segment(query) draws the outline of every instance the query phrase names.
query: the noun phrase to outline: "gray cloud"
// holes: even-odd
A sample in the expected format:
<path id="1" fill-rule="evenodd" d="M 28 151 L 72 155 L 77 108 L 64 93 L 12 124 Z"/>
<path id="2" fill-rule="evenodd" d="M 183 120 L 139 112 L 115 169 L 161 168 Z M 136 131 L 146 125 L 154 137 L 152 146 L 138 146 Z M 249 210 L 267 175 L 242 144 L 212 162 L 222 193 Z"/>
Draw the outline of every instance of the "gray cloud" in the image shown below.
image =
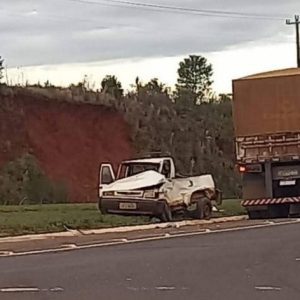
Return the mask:
<path id="1" fill-rule="evenodd" d="M 125 58 L 165 56 L 172 56 L 190 53 L 202 53 L 222 50 L 228 47 L 250 41 L 258 41 L 266 38 L 276 40 L 282 39 L 294 31 L 284 24 L 284 20 L 266 20 L 243 18 L 210 17 L 198 15 L 173 13 L 165 11 L 140 9 L 126 6 L 122 7 L 99 0 L 103 5 L 98 5 L 75 3 L 68 0 L 15 0 L 6 2 L 0 9 L 0 38 L 1 42 L 0 53 L 5 59 L 9 66 L 22 66 L 97 61 Z M 205 9 L 214 9 L 286 17 L 292 17 L 295 13 L 300 12 L 300 0 L 251 0 L 226 0 L 226 4 L 220 0 L 185 0 L 184 4 L 179 0 L 139 0 L 139 2 Z"/>

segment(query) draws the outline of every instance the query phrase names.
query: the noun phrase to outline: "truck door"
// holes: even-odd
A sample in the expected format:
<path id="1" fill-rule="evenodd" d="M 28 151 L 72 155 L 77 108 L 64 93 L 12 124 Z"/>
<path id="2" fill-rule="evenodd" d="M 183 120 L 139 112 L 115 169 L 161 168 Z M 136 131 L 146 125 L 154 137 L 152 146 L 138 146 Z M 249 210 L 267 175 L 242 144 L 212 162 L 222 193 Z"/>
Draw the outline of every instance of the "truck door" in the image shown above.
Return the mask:
<path id="1" fill-rule="evenodd" d="M 101 189 L 105 186 L 110 184 L 115 181 L 115 176 L 112 165 L 110 164 L 101 164 L 99 172 L 99 198 L 101 195 Z"/>

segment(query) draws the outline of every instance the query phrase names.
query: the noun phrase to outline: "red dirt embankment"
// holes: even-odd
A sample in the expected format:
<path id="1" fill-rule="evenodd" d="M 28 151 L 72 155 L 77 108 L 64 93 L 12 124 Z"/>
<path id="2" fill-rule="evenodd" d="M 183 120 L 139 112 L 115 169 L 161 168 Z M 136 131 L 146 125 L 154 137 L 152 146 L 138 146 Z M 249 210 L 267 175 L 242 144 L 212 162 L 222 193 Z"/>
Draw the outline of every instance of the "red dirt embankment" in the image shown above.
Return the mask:
<path id="1" fill-rule="evenodd" d="M 42 96 L 17 95 L 7 96 L 0 95 L 0 167 L 7 162 L 17 158 L 26 153 L 31 153 L 36 157 L 42 169 L 51 180 L 64 182 L 68 190 L 70 198 L 73 202 L 88 202 L 97 200 L 98 169 L 101 162 L 113 162 L 115 166 L 122 160 L 130 157 L 133 153 L 133 148 L 130 141 L 130 134 L 128 126 L 121 115 L 109 108 L 98 105 L 71 103 L 52 100 L 44 101 Z"/>

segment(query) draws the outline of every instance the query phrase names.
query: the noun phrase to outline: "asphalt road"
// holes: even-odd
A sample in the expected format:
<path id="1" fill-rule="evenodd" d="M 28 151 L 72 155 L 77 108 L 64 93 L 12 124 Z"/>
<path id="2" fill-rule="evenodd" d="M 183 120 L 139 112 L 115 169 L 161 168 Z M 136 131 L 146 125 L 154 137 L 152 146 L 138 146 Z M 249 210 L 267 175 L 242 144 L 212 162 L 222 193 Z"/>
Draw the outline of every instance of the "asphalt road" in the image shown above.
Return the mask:
<path id="1" fill-rule="evenodd" d="M 0 300 L 37 299 L 60 299 L 85 300 L 100 299 L 111 300 L 184 299 L 194 300 L 205 299 L 211 300 L 218 299 L 243 300 L 272 299 L 296 300 L 300 299 L 300 224 L 277 226 L 264 228 L 180 238 L 126 245 L 74 251 L 64 253 L 16 257 L 0 258 Z M 25 288 L 23 292 L 17 292 L 14 288 Z M 13 288 L 13 290 L 2 290 L 5 288 Z M 31 292 L 26 288 L 35 288 Z"/>

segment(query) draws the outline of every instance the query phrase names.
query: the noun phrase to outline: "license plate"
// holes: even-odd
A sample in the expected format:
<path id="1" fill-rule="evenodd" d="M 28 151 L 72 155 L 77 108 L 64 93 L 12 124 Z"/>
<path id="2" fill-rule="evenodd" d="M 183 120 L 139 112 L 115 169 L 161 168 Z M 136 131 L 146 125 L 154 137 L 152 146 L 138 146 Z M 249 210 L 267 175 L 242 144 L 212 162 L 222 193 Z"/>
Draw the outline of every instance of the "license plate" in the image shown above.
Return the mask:
<path id="1" fill-rule="evenodd" d="M 289 186 L 296 185 L 296 180 L 284 180 L 286 181 L 282 180 L 280 182 L 280 186 Z"/>
<path id="2" fill-rule="evenodd" d="M 137 209 L 137 204 L 135 203 L 120 203 L 119 205 L 119 209 L 126 210 L 133 210 Z"/>

